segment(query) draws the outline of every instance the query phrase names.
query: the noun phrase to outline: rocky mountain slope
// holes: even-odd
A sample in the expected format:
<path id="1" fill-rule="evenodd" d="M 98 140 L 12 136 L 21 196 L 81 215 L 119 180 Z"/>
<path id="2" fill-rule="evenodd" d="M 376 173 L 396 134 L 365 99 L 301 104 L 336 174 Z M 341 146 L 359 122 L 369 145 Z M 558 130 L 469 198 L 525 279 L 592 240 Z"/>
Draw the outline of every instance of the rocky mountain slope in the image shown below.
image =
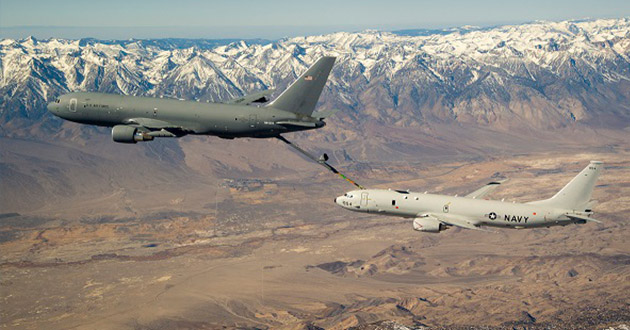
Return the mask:
<path id="1" fill-rule="evenodd" d="M 109 41 L 49 39 L 1 40 L 0 45 L 0 91 L 4 96 L 0 104 L 0 119 L 4 134 L 19 134 L 12 130 L 50 119 L 44 105 L 56 96 L 71 91 L 96 91 L 134 95 L 148 95 L 208 101 L 224 100 L 261 89 L 274 88 L 282 89 L 321 55 L 333 55 L 339 57 L 323 100 L 324 106 L 343 109 L 345 115 L 338 125 L 354 131 L 371 123 L 399 127 L 418 127 L 432 123 L 471 124 L 503 131 L 525 127 L 542 130 L 569 126 L 576 122 L 594 125 L 625 126 L 630 116 L 630 18 L 586 21 L 543 22 L 479 30 L 467 28 L 417 36 L 374 31 L 339 33 L 248 44 L 244 41 L 212 47 L 210 41 L 179 41 L 159 42 L 152 40 Z"/>

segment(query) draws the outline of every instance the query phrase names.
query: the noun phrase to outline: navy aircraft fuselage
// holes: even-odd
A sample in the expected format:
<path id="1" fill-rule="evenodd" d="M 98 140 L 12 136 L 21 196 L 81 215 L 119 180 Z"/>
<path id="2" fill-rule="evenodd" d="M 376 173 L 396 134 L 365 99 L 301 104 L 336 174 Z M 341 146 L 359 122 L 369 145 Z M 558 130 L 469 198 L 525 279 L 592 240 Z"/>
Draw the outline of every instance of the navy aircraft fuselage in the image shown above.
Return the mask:
<path id="1" fill-rule="evenodd" d="M 573 223 L 582 224 L 589 222 L 600 222 L 592 218 L 594 202 L 590 200 L 593 189 L 603 167 L 603 162 L 591 161 L 580 173 L 555 195 L 549 199 L 524 203 L 519 203 L 480 199 L 501 183 L 493 182 L 463 197 L 413 192 L 402 190 L 364 189 L 354 190 L 336 198 L 335 203 L 346 209 L 354 211 L 413 218 L 413 228 L 418 231 L 431 232 L 439 232 L 453 226 L 471 229 L 479 229 L 484 226 L 521 229 L 526 228 L 548 227 Z"/>

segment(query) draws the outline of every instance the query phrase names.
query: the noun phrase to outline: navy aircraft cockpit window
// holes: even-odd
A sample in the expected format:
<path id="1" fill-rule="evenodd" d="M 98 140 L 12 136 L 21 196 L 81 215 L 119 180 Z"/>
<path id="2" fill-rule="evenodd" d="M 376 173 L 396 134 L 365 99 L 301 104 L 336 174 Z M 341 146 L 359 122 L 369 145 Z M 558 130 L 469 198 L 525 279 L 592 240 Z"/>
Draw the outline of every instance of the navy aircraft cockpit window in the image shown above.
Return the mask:
<path id="1" fill-rule="evenodd" d="M 394 200 L 392 200 L 392 206 L 395 206 L 396 205 L 396 201 Z"/>
<path id="2" fill-rule="evenodd" d="M 394 190 L 397 192 L 401 194 L 409 194 L 409 191 L 399 190 Z"/>

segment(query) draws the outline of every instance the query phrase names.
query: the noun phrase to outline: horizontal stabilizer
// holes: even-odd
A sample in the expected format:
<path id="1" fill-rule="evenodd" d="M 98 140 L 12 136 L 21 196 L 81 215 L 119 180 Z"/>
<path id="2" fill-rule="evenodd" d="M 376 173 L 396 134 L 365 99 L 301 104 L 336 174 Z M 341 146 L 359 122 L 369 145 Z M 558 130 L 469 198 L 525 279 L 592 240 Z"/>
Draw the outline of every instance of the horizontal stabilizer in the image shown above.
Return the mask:
<path id="1" fill-rule="evenodd" d="M 225 102 L 227 104 L 231 104 L 248 105 L 252 103 L 264 103 L 269 101 L 268 96 L 274 93 L 276 89 L 270 89 L 264 91 L 239 97 Z"/>
<path id="2" fill-rule="evenodd" d="M 574 214 L 567 214 L 566 216 L 573 220 L 579 221 L 590 222 L 601 223 L 601 221 L 591 218 L 587 216 Z"/>
<path id="3" fill-rule="evenodd" d="M 311 122 L 293 121 L 279 121 L 274 123 L 281 125 L 295 126 L 302 127 L 313 127 L 313 128 L 317 126 L 316 123 Z"/>

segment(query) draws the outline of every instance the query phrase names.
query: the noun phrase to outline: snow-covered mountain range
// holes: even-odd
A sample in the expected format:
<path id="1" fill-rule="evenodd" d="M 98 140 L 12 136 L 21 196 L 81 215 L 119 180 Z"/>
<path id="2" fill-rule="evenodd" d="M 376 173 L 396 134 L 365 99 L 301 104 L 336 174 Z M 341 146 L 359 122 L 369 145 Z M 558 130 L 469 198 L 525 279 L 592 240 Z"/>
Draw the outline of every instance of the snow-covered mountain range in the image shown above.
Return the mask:
<path id="1" fill-rule="evenodd" d="M 351 120 L 356 127 L 369 123 L 400 127 L 416 127 L 434 122 L 486 126 L 501 131 L 525 126 L 529 129 L 550 129 L 579 123 L 628 126 L 630 118 L 630 18 L 579 21 L 541 22 L 487 29 L 466 28 L 436 33 L 395 33 L 372 31 L 353 33 L 342 32 L 331 34 L 252 43 L 242 41 L 226 44 L 192 40 L 161 42 L 153 40 L 101 41 L 91 39 L 73 40 L 56 39 L 38 40 L 32 38 L 0 41 L 0 121 L 3 135 L 12 134 L 16 129 L 51 121 L 44 105 L 58 95 L 71 91 L 96 91 L 134 95 L 146 95 L 198 100 L 202 102 L 225 100 L 262 89 L 273 88 L 282 89 L 322 55 L 335 55 L 338 59 L 321 102 L 323 107 L 340 108 L 344 114 L 342 118 Z"/>

